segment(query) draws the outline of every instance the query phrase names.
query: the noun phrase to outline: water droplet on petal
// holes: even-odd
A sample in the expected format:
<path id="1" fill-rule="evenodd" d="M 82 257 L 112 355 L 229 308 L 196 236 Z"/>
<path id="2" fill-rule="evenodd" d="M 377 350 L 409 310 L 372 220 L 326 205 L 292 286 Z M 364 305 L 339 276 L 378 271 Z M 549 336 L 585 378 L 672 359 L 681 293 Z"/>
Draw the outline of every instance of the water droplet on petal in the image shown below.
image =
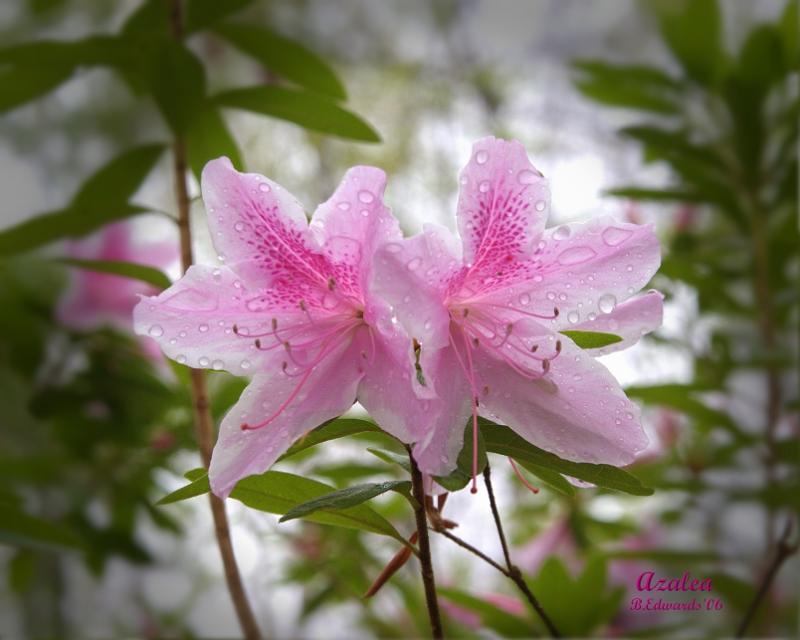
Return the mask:
<path id="1" fill-rule="evenodd" d="M 535 274 L 533 277 L 534 282 L 538 282 L 536 283 L 542 282 L 543 278 L 544 277 L 540 274 Z"/>
<path id="2" fill-rule="evenodd" d="M 402 250 L 402 246 L 400 244 L 396 243 L 389 243 L 385 245 L 385 250 L 390 253 L 397 253 L 401 251 Z"/>
<path id="3" fill-rule="evenodd" d="M 479 150 L 476 154 L 475 158 L 477 163 L 483 165 L 488 161 L 489 155 L 485 150 Z"/>
<path id="4" fill-rule="evenodd" d="M 217 359 L 212 362 L 212 367 L 213 369 L 218 371 L 223 369 L 224 367 L 224 362 L 221 360 Z"/>
<path id="5" fill-rule="evenodd" d="M 633 233 L 631 230 L 614 227 L 609 227 L 602 232 L 601 236 L 604 242 L 609 246 L 616 246 L 620 244 L 630 237 Z"/>
<path id="6" fill-rule="evenodd" d="M 524 169 L 519 173 L 517 177 L 520 184 L 526 185 L 536 183 L 538 176 L 534 172 L 528 169 Z"/>
<path id="7" fill-rule="evenodd" d="M 337 203 L 337 208 L 340 210 L 345 211 L 349 210 L 351 206 L 349 202 L 345 201 L 344 201 Z"/>
<path id="8" fill-rule="evenodd" d="M 329 310 L 335 308 L 338 304 L 338 300 L 337 296 L 331 293 L 326 293 L 322 299 L 322 307 Z"/>
<path id="9" fill-rule="evenodd" d="M 262 192 L 266 193 L 271 191 L 271 187 L 266 183 L 260 183 L 259 186 L 259 190 Z"/>
<path id="10" fill-rule="evenodd" d="M 579 264 L 587 261 L 594 257 L 597 253 L 592 249 L 585 246 L 577 246 L 567 249 L 559 255 L 558 262 L 564 265 L 570 265 Z"/>
<path id="11" fill-rule="evenodd" d="M 363 190 L 358 193 L 358 197 L 359 201 L 363 203 L 368 204 L 374 201 L 374 195 L 370 192 L 366 190 Z"/>
<path id="12" fill-rule="evenodd" d="M 219 280 L 221 277 L 221 270 L 216 268 L 212 271 L 212 276 L 215 280 Z"/>
<path id="13" fill-rule="evenodd" d="M 626 266 L 626 271 L 628 272 L 632 272 L 633 270 L 633 266 L 629 264 L 629 265 Z"/>
<path id="14" fill-rule="evenodd" d="M 541 212 L 545 210 L 546 206 L 546 202 L 544 200 L 540 200 L 536 202 L 535 207 L 536 211 Z"/>
<path id="15" fill-rule="evenodd" d="M 245 359 L 241 361 L 240 365 L 241 369 L 246 370 L 250 369 L 251 365 L 250 361 Z"/>
<path id="16" fill-rule="evenodd" d="M 616 306 L 616 297 L 612 294 L 604 294 L 599 298 L 598 302 L 598 306 L 601 312 L 607 314 L 612 312 Z"/>
<path id="17" fill-rule="evenodd" d="M 164 333 L 164 329 L 159 325 L 152 325 L 148 330 L 149 335 L 156 338 L 161 337 Z"/>
<path id="18" fill-rule="evenodd" d="M 555 300 L 556 296 L 555 292 L 553 292 L 551 291 L 546 294 L 547 299 L 553 301 L 551 300 Z"/>
<path id="19" fill-rule="evenodd" d="M 421 257 L 416 257 L 411 260 L 406 265 L 408 270 L 413 271 L 417 269 L 421 265 L 422 261 Z"/>
<path id="20" fill-rule="evenodd" d="M 572 311 L 568 313 L 567 317 L 568 321 L 572 324 L 577 324 L 580 319 L 578 312 L 574 311 Z"/>
<path id="21" fill-rule="evenodd" d="M 208 331 L 209 330 L 209 326 L 206 324 L 202 324 L 198 326 L 198 330 L 202 333 L 204 333 Z"/>
<path id="22" fill-rule="evenodd" d="M 553 237 L 558 240 L 563 240 L 569 237 L 571 233 L 571 229 L 570 229 L 569 225 L 561 225 L 555 229 L 554 234 L 553 232 Z"/>
<path id="23" fill-rule="evenodd" d="M 245 224 L 241 221 L 237 221 L 234 225 L 234 230 L 238 232 L 242 232 L 245 228 Z"/>
<path id="24" fill-rule="evenodd" d="M 365 218 L 369 216 L 369 211 L 366 209 L 364 209 L 360 211 L 360 215 Z"/>
<path id="25" fill-rule="evenodd" d="M 210 362 L 209 358 L 203 356 L 199 358 L 198 363 L 200 367 L 204 367 L 204 368 L 209 366 Z"/>
<path id="26" fill-rule="evenodd" d="M 186 355 L 180 354 L 176 356 L 176 361 L 180 364 L 185 364 L 187 361 Z"/>
<path id="27" fill-rule="evenodd" d="M 530 294 L 524 293 L 519 296 L 519 300 L 520 304 L 524 306 L 529 304 L 531 300 Z"/>
<path id="28" fill-rule="evenodd" d="M 479 185 L 479 190 L 481 193 L 485 193 L 489 191 L 490 187 L 490 183 L 487 181 L 482 181 Z"/>

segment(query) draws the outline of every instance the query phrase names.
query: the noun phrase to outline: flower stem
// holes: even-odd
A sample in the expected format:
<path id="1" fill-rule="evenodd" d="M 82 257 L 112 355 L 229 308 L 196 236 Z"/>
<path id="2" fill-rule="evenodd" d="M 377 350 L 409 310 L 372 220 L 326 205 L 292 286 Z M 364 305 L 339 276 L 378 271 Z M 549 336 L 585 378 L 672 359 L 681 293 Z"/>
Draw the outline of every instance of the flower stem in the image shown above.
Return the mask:
<path id="1" fill-rule="evenodd" d="M 737 639 L 743 637 L 746 631 L 753 619 L 761 603 L 767 594 L 775 577 L 784 562 L 798 550 L 798 542 L 791 543 L 789 539 L 792 533 L 793 525 L 791 517 L 787 522 L 783 533 L 781 537 L 778 541 L 773 560 L 766 572 L 762 580 L 759 590 L 751 603 L 738 627 L 736 635 Z"/>
<path id="2" fill-rule="evenodd" d="M 224 569 L 227 585 L 242 632 L 246 640 L 258 640 L 261 636 L 256 620 L 246 594 L 234 553 L 224 502 L 214 494 L 209 493 L 210 504 L 217 542 Z M 190 222 L 190 201 L 186 179 L 187 167 L 185 141 L 177 135 L 173 142 L 173 167 L 180 236 L 182 271 L 186 272 L 193 262 L 193 255 Z M 208 470 L 214 443 L 214 426 L 204 371 L 190 368 L 190 382 L 197 441 L 204 467 Z M 178 41 L 183 37 L 182 0 L 170 0 L 170 23 L 173 37 Z"/>
<path id="3" fill-rule="evenodd" d="M 560 639 L 561 635 L 525 581 L 519 568 L 512 563 L 508 546 L 496 502 L 491 481 L 490 467 L 488 461 L 483 472 L 484 482 L 486 486 L 493 516 L 501 544 L 507 568 L 507 575 L 523 594 L 544 623 L 552 637 Z"/>
<path id="4" fill-rule="evenodd" d="M 427 522 L 425 493 L 422 475 L 409 447 L 408 449 L 411 471 L 412 493 L 416 501 L 415 514 L 418 538 L 420 565 L 432 635 L 435 640 L 443 638 L 442 626 L 436 592 Z"/>

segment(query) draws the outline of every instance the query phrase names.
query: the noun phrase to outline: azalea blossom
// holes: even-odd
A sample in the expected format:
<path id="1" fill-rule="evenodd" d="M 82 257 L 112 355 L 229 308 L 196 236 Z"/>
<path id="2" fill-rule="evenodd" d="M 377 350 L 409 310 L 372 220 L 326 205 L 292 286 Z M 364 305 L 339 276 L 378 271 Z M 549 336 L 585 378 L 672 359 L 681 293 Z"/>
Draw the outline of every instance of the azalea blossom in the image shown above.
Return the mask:
<path id="1" fill-rule="evenodd" d="M 157 297 L 143 299 L 134 311 L 136 330 L 157 340 L 167 356 L 190 367 L 226 370 L 237 375 L 254 375 L 250 384 L 222 422 L 209 473 L 212 491 L 225 497 L 241 477 L 265 471 L 296 439 L 324 422 L 345 413 L 357 398 L 383 428 L 407 444 L 415 442 L 422 429 L 448 420 L 453 410 L 447 402 L 438 401 L 433 411 L 416 395 L 411 377 L 415 358 L 411 340 L 392 316 L 390 306 L 368 290 L 375 250 L 381 243 L 402 241 L 399 226 L 382 200 L 386 180 L 383 171 L 370 167 L 351 168 L 332 197 L 315 211 L 310 225 L 300 203 L 279 185 L 262 176 L 237 172 L 226 157 L 210 162 L 203 171 L 201 184 L 213 240 L 226 266 L 192 266 L 181 280 Z M 469 403 L 468 396 L 451 399 L 454 404 Z"/>
<path id="2" fill-rule="evenodd" d="M 535 445 L 572 461 L 626 465 L 647 445 L 638 407 L 629 401 L 610 372 L 594 357 L 629 346 L 661 323 L 662 297 L 657 291 L 634 296 L 650 279 L 660 264 L 660 248 L 652 227 L 622 223 L 606 217 L 545 229 L 550 200 L 547 181 L 530 162 L 521 143 L 485 138 L 474 144 L 470 160 L 461 174 L 457 217 L 460 240 L 444 227 L 429 224 L 415 237 L 385 244 L 376 254 L 374 290 L 390 302 L 398 320 L 421 347 L 418 366 L 426 400 L 432 408 L 441 403 L 460 408 L 450 413 L 450 420 L 432 424 L 414 452 L 422 469 L 437 476 L 451 472 L 463 442 L 463 426 L 470 416 L 476 431 L 478 414 L 504 424 Z M 620 342 L 597 349 L 580 349 L 563 330 L 610 332 L 623 338 Z M 466 406 L 457 405 L 452 396 L 470 399 Z"/>

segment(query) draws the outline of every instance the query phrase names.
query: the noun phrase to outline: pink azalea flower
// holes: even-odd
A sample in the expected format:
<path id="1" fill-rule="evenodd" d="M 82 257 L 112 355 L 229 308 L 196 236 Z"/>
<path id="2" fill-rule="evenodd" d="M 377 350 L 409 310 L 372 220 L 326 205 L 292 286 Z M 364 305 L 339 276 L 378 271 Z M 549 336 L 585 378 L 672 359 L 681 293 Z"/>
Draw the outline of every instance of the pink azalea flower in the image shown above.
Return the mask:
<path id="1" fill-rule="evenodd" d="M 471 158 L 460 177 L 461 188 L 457 215 L 461 243 L 445 228 L 429 224 L 415 237 L 384 245 L 375 256 L 375 291 L 390 302 L 398 320 L 421 345 L 420 361 L 423 392 L 432 410 L 440 404 L 452 406 L 448 419 L 433 424 L 414 450 L 422 471 L 436 475 L 452 472 L 463 441 L 463 426 L 471 413 L 476 430 L 478 413 L 508 426 L 530 442 L 570 460 L 626 465 L 648 444 L 637 407 L 628 400 L 611 373 L 593 357 L 632 345 L 643 334 L 661 325 L 662 296 L 657 292 L 631 297 L 647 283 L 660 264 L 660 248 L 651 226 L 638 226 L 605 218 L 545 230 L 549 201 L 548 183 L 529 161 L 521 143 L 486 138 L 475 143 Z M 614 332 L 624 340 L 599 349 L 583 350 L 560 332 L 566 330 Z"/>
<path id="2" fill-rule="evenodd" d="M 225 370 L 237 375 L 255 374 L 251 383 L 223 421 L 210 468 L 210 484 L 215 493 L 225 497 L 241 477 L 265 471 L 297 438 L 325 421 L 343 414 L 358 399 L 382 427 L 406 443 L 416 442 L 421 429 L 442 419 L 418 400 L 410 381 L 414 360 L 412 341 L 392 318 L 390 306 L 367 289 L 375 249 L 381 242 L 401 242 L 399 226 L 382 200 L 386 177 L 381 170 L 369 167 L 351 168 L 332 197 L 318 208 L 309 224 L 299 202 L 279 185 L 259 175 L 238 173 L 225 157 L 208 163 L 202 175 L 202 190 L 215 245 L 228 267 L 192 266 L 181 280 L 157 297 L 142 300 L 133 313 L 137 332 L 155 337 L 168 357 L 192 367 Z M 437 406 L 442 412 L 450 408 L 440 400 Z"/>
<path id="3" fill-rule="evenodd" d="M 131 313 L 138 300 L 139 295 L 156 293 L 154 287 L 133 279 L 82 269 L 74 269 L 70 286 L 57 308 L 57 317 L 61 325 L 79 330 L 89 330 L 105 324 L 129 331 L 131 327 Z M 134 262 L 158 268 L 166 268 L 177 260 L 178 254 L 175 243 L 135 243 L 132 238 L 132 226 L 130 222 L 118 222 L 109 225 L 86 239 L 70 243 L 66 249 L 70 257 L 84 259 Z"/>

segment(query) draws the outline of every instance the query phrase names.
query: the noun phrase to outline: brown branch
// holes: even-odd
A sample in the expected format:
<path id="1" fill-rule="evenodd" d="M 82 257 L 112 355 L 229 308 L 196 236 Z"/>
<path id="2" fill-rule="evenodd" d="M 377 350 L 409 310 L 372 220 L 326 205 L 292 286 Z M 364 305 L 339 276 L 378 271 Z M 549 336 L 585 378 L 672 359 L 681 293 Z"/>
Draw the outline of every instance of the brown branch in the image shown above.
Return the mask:
<path id="1" fill-rule="evenodd" d="M 248 640 L 259 640 L 260 632 L 244 588 L 234 552 L 224 502 L 214 494 L 208 493 L 217 542 L 224 569 L 227 585 L 243 635 Z M 192 241 L 190 223 L 190 201 L 186 179 L 187 168 L 185 140 L 177 136 L 173 143 L 173 166 L 180 238 L 182 269 L 185 274 L 193 262 Z M 214 443 L 214 424 L 210 409 L 207 387 L 204 372 L 197 369 L 190 369 L 190 382 L 197 441 L 204 467 L 208 470 Z M 173 38 L 181 41 L 183 33 L 182 0 L 170 0 L 170 21 Z"/>
<path id="2" fill-rule="evenodd" d="M 422 475 L 409 446 L 408 451 L 411 470 L 412 493 L 417 503 L 415 507 L 415 514 L 418 537 L 419 555 L 421 566 L 421 571 L 432 635 L 436 639 L 444 638 L 436 591 L 428 531 L 425 493 Z"/>
<path id="3" fill-rule="evenodd" d="M 787 521 L 782 536 L 778 542 L 773 560 L 762 579 L 760 587 L 738 627 L 736 635 L 737 639 L 743 637 L 747 629 L 751 623 L 761 603 L 766 596 L 780 568 L 787 559 L 797 552 L 800 542 L 796 541 L 792 543 L 789 540 L 793 530 L 793 521 L 791 516 Z"/>
<path id="4" fill-rule="evenodd" d="M 520 570 L 511 560 L 508 544 L 504 533 L 491 482 L 490 467 L 488 461 L 483 472 L 484 481 L 486 486 L 492 512 L 502 547 L 507 567 L 507 575 L 515 584 L 542 620 L 553 638 L 558 638 L 562 636 L 526 583 Z"/>

